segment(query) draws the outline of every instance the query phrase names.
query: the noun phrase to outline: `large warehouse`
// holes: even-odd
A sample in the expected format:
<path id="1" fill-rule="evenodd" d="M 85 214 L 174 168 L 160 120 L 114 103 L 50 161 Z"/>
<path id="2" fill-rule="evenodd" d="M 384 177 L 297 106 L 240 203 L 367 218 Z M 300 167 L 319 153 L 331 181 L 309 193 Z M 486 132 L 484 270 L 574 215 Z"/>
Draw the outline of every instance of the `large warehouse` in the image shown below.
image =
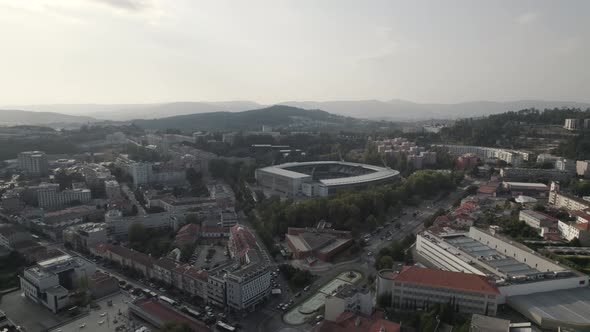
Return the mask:
<path id="1" fill-rule="evenodd" d="M 340 190 L 357 189 L 365 188 L 371 185 L 390 183 L 399 178 L 400 174 L 398 171 L 388 168 L 370 165 L 338 161 L 314 161 L 312 162 L 294 162 L 257 169 L 255 174 L 258 184 L 268 189 L 289 196 L 303 195 L 308 196 L 328 196 Z"/>

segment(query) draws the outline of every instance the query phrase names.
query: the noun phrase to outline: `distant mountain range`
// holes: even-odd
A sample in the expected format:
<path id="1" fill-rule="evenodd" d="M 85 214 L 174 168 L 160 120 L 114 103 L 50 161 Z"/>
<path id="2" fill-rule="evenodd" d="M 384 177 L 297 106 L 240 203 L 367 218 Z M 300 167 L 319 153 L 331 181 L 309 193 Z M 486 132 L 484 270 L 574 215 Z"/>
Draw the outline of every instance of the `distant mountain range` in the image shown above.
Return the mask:
<path id="1" fill-rule="evenodd" d="M 11 126 L 16 125 L 64 125 L 82 123 L 87 123 L 96 122 L 97 120 L 88 116 L 77 116 L 51 112 L 36 112 L 17 110 L 0 110 L 0 125 L 7 125 Z"/>
<path id="2" fill-rule="evenodd" d="M 27 105 L 4 107 L 11 110 L 0 110 L 0 124 L 41 124 L 64 123 L 85 123 L 103 120 L 120 121 L 165 118 L 193 114 L 239 112 L 266 108 L 269 106 L 250 101 L 229 101 L 227 102 L 181 102 L 154 104 L 73 104 Z M 397 121 L 417 121 L 431 119 L 452 119 L 470 117 L 476 117 L 530 108 L 536 109 L 571 107 L 585 109 L 590 108 L 590 103 L 562 101 L 525 100 L 505 102 L 477 101 L 452 104 L 418 103 L 402 100 L 381 101 L 377 100 L 359 100 L 357 101 L 327 101 L 323 102 L 307 101 L 300 102 L 292 101 L 278 104 L 305 109 L 319 110 L 338 115 L 368 119 L 379 119 Z M 34 113 L 22 111 L 34 111 Z"/>
<path id="3" fill-rule="evenodd" d="M 363 121 L 358 119 L 331 114 L 327 112 L 319 110 L 307 110 L 290 106 L 282 105 L 275 105 L 265 108 L 240 112 L 217 112 L 182 115 L 157 119 L 141 120 L 134 120 L 133 123 L 143 128 L 150 129 L 160 129 L 175 128 L 183 130 L 243 130 L 260 131 L 263 125 L 268 125 L 274 127 L 297 129 L 322 128 L 337 127 L 341 128 L 362 125 Z"/>

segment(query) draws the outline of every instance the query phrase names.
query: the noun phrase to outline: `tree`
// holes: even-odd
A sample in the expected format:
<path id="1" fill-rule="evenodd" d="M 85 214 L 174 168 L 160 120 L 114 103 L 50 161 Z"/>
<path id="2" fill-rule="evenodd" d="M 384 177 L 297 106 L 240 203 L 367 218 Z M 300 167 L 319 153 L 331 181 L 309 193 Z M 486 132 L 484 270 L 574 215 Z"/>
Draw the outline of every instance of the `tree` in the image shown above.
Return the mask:
<path id="1" fill-rule="evenodd" d="M 385 269 L 389 269 L 393 267 L 394 261 L 392 257 L 390 256 L 383 256 L 379 258 L 379 259 L 377 267 L 378 270 Z"/>
<path id="2" fill-rule="evenodd" d="M 143 225 L 139 223 L 133 223 L 129 228 L 128 237 L 130 242 L 133 243 L 142 243 L 148 240 L 149 235 L 144 225 Z"/>

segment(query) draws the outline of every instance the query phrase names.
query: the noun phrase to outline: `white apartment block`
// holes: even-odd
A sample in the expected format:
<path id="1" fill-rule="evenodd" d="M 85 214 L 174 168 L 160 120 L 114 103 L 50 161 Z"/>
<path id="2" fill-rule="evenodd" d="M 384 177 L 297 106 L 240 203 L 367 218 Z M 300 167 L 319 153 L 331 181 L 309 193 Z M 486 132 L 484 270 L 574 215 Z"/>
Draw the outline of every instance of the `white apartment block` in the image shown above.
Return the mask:
<path id="1" fill-rule="evenodd" d="M 18 154 L 18 163 L 19 167 L 26 175 L 35 176 L 42 176 L 47 175 L 49 170 L 48 165 L 48 161 L 47 157 L 45 153 L 41 151 L 26 151 Z"/>
<path id="2" fill-rule="evenodd" d="M 438 145 L 441 147 L 447 148 L 452 155 L 459 156 L 469 153 L 473 154 L 481 159 L 496 158 L 504 161 L 509 164 L 516 166 L 520 165 L 524 161 L 528 161 L 531 156 L 530 152 L 505 149 L 476 146 L 454 145 Z"/>
<path id="3" fill-rule="evenodd" d="M 39 207 L 47 209 L 59 209 L 74 202 L 87 203 L 91 201 L 91 191 L 88 189 L 67 189 L 59 192 L 59 184 L 44 184 L 46 185 L 41 185 L 37 192 L 37 196 Z"/>
<path id="4" fill-rule="evenodd" d="M 576 161 L 576 171 L 577 175 L 582 176 L 585 178 L 589 178 L 590 176 L 590 161 L 588 160 L 580 160 Z"/>
<path id="5" fill-rule="evenodd" d="M 169 228 L 175 231 L 177 231 L 181 225 L 181 218 L 167 212 L 135 216 L 123 217 L 122 212 L 118 210 L 109 210 L 105 215 L 105 223 L 108 236 L 118 239 L 127 237 L 130 227 L 136 223 L 142 224 L 146 229 L 162 229 Z"/>
<path id="6" fill-rule="evenodd" d="M 589 226 L 587 222 L 579 222 L 579 220 L 576 222 L 565 222 L 560 220 L 558 223 L 558 228 L 559 232 L 564 239 L 571 241 L 577 238 L 584 247 L 590 245 L 590 235 Z"/>
<path id="7" fill-rule="evenodd" d="M 76 288 L 76 284 L 80 278 L 89 278 L 96 270 L 95 264 L 80 257 L 75 257 L 64 254 L 64 255 L 38 262 L 34 267 L 26 269 L 20 278 L 21 288 L 26 296 L 35 302 L 43 305 L 55 313 L 67 307 L 70 304 L 69 293 Z"/>
<path id="8" fill-rule="evenodd" d="M 117 199 L 121 197 L 121 190 L 118 181 L 114 180 L 108 180 L 104 182 L 105 188 L 106 197 L 112 200 Z"/>
<path id="9" fill-rule="evenodd" d="M 557 208 L 565 208 L 571 211 L 577 211 L 584 210 L 590 208 L 590 202 L 574 196 L 560 192 L 559 182 L 553 180 L 551 183 L 549 195 L 548 199 L 548 203 L 555 206 Z"/>
<path id="10" fill-rule="evenodd" d="M 565 119 L 564 128 L 568 130 L 572 131 L 580 129 L 582 124 L 582 120 L 580 119 Z"/>

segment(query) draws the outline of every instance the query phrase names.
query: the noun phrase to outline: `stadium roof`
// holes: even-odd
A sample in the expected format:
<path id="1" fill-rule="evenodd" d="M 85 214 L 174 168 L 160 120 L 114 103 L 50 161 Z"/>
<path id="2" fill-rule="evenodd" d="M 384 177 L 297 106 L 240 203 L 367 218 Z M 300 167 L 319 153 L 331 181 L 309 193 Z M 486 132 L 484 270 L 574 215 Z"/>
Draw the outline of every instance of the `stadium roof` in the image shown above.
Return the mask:
<path id="1" fill-rule="evenodd" d="M 294 171 L 289 170 L 289 168 L 309 166 L 332 165 L 332 164 L 337 165 L 353 167 L 360 167 L 372 171 L 371 173 L 346 177 L 319 180 L 320 183 L 327 186 L 333 186 L 355 184 L 374 181 L 378 181 L 399 175 L 398 171 L 388 168 L 365 164 L 354 163 L 341 161 L 313 161 L 309 162 L 294 162 L 271 166 L 263 168 L 264 171 L 292 178 L 301 178 L 310 177 L 310 175 Z"/>
<path id="2" fill-rule="evenodd" d="M 543 328 L 555 328 L 559 326 L 563 328 L 570 328 L 578 330 L 586 330 L 590 329 L 590 289 L 584 287 L 570 289 L 508 297 L 507 304 Z"/>

